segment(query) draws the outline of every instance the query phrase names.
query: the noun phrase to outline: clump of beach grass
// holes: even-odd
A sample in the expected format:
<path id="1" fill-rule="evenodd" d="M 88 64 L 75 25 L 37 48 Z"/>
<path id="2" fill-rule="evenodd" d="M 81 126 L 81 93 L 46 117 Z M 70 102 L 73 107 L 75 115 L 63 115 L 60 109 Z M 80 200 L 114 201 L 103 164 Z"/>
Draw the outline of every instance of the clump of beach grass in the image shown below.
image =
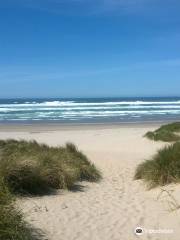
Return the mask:
<path id="1" fill-rule="evenodd" d="M 158 151 L 157 154 L 152 157 L 152 159 L 148 160 L 147 160 L 142 163 L 137 167 L 135 175 L 135 179 L 143 179 L 147 184 L 149 188 L 152 188 L 158 186 L 163 186 L 167 184 L 180 182 L 180 142 L 177 142 L 169 146 L 166 146 Z"/>
<path id="2" fill-rule="evenodd" d="M 41 232 L 34 229 L 25 221 L 23 215 L 15 206 L 15 198 L 17 194 L 47 194 L 50 190 L 63 189 L 71 189 L 76 182 L 85 180 L 88 181 L 97 181 L 101 178 L 101 174 L 91 162 L 87 158 L 84 154 L 77 149 L 75 145 L 71 143 L 67 143 L 65 147 L 50 147 L 44 144 L 40 144 L 35 141 L 32 141 L 0 140 L 0 240 L 40 240 L 43 236 Z"/>
<path id="3" fill-rule="evenodd" d="M 14 205 L 14 198 L 9 191 L 2 178 L 0 176 L 0 239 L 3 240 L 40 240 L 42 236 L 41 233 L 30 227 L 26 222 L 23 217 L 22 213 L 15 208 Z"/>
<path id="4" fill-rule="evenodd" d="M 180 122 L 174 122 L 176 123 L 172 123 L 165 125 L 162 126 L 156 130 L 152 132 L 151 131 L 146 133 L 145 136 L 146 137 L 149 139 L 156 141 L 160 141 L 171 142 L 179 141 L 180 139 L 180 135 L 177 133 L 180 132 Z"/>
<path id="5" fill-rule="evenodd" d="M 51 147 L 44 144 L 40 144 L 35 141 L 25 141 L 7 140 L 5 141 L 1 140 L 0 143 L 1 158 L 0 163 L 0 176 L 2 176 L 9 190 L 14 193 L 27 194 L 42 194 L 47 192 L 52 189 L 68 189 L 72 188 L 76 181 L 98 181 L 101 177 L 100 173 L 93 164 L 89 161 L 85 155 L 76 148 L 76 146 L 71 143 L 67 143 L 65 147 Z"/>

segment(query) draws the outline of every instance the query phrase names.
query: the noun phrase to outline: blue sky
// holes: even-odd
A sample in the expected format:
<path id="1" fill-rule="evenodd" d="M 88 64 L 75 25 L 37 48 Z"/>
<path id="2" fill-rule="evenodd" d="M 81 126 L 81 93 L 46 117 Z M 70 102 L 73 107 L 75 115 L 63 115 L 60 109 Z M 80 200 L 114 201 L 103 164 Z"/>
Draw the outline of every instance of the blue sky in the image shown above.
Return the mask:
<path id="1" fill-rule="evenodd" d="M 0 3 L 0 97 L 72 97 L 133 96 L 180 96 L 180 0 L 174 0 L 51 0 L 7 0 Z"/>

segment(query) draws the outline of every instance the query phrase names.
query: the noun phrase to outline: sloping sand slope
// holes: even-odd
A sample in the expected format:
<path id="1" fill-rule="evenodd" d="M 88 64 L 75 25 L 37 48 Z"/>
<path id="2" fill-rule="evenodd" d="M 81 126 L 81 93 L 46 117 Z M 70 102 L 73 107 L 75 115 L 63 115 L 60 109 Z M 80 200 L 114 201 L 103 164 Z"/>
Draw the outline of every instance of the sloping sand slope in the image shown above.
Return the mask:
<path id="1" fill-rule="evenodd" d="M 59 191 L 59 194 L 55 195 L 18 200 L 18 204 L 26 214 L 27 218 L 34 226 L 42 229 L 50 240 L 122 240 L 145 239 L 180 240 L 180 210 L 170 211 L 180 203 L 180 186 L 169 186 L 165 188 L 169 192 L 163 192 L 160 188 L 148 191 L 142 182 L 133 180 L 134 171 L 138 163 L 149 157 L 156 152 L 156 150 L 164 145 L 163 143 L 155 143 L 142 137 L 144 133 L 155 128 L 151 126 L 134 126 L 112 127 L 101 127 L 96 126 L 89 128 L 82 128 L 59 129 L 56 131 L 49 131 L 45 130 L 38 132 L 32 129 L 26 133 L 26 129 L 21 130 L 0 132 L 0 138 L 16 138 L 33 139 L 53 145 L 61 145 L 68 141 L 74 142 L 82 150 L 83 150 L 102 172 L 103 176 L 103 180 L 99 183 L 84 183 L 77 185 L 73 192 Z M 173 230 L 174 233 L 165 234 L 163 233 L 146 233 L 138 237 L 134 234 L 134 230 L 138 225 L 148 230 L 152 229 L 156 230 L 161 229 Z M 171 194 L 176 200 L 172 199 Z"/>

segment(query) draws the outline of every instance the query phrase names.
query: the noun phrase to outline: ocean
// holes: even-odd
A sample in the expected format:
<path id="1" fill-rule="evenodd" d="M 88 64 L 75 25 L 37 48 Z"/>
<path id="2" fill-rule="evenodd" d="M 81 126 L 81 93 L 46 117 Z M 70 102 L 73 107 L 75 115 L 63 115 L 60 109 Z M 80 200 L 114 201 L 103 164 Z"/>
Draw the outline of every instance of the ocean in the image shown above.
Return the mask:
<path id="1" fill-rule="evenodd" d="M 57 99 L 47 99 L 0 99 L 0 122 L 22 122 L 26 123 L 39 122 L 47 122 L 70 123 L 110 123 L 133 122 L 146 122 L 169 121 L 175 121 L 180 120 L 180 97 L 168 97 L 164 98 L 158 97 L 152 98 L 101 98 Z"/>

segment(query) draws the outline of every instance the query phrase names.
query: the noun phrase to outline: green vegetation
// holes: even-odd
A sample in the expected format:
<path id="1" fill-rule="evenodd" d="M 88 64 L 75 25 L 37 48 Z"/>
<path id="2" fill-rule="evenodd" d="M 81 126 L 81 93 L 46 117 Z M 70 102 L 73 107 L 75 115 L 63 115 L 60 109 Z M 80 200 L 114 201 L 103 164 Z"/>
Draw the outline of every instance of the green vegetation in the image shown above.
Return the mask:
<path id="1" fill-rule="evenodd" d="M 46 193 L 50 190 L 55 189 L 71 189 L 75 182 L 84 180 L 89 181 L 96 181 L 100 179 L 100 174 L 93 164 L 91 164 L 85 155 L 76 149 L 74 145 L 69 143 L 64 147 L 50 147 L 44 144 L 39 144 L 34 141 L 29 142 L 23 141 L 8 140 L 6 141 L 0 141 L 1 156 L 0 165 L 0 174 L 4 179 L 6 185 L 7 185 L 11 192 L 16 193 L 27 194 L 39 194 Z"/>
<path id="2" fill-rule="evenodd" d="M 151 160 L 147 160 L 141 164 L 137 167 L 135 175 L 135 179 L 141 179 L 145 180 L 150 188 L 155 187 L 159 185 L 162 186 L 167 184 L 172 183 L 180 182 L 180 142 L 177 142 L 160 150 L 158 152 Z"/>
<path id="3" fill-rule="evenodd" d="M 180 135 L 177 134 L 180 132 L 180 122 L 177 122 L 173 123 L 161 126 L 161 127 L 153 132 L 147 132 L 144 136 L 152 140 L 157 141 L 173 142 L 178 141 L 180 140 Z"/>
<path id="4" fill-rule="evenodd" d="M 0 180 L 0 239 L 3 240 L 36 240 L 40 239 L 41 235 L 40 232 L 38 232 L 31 228 L 24 220 L 22 215 L 20 211 L 16 210 L 13 203 L 14 203 L 14 199 L 10 193 L 7 187 L 4 183 L 1 177 Z"/>
<path id="5" fill-rule="evenodd" d="M 35 141 L 28 142 L 24 141 L 8 140 L 6 141 L 0 140 L 0 240 L 36 240 L 41 238 L 40 233 L 34 230 L 25 222 L 21 213 L 14 206 L 14 198 L 15 194 L 47 194 L 49 191 L 59 189 L 71 189 L 76 182 L 85 180 L 88 181 L 98 181 L 101 177 L 100 173 L 84 154 L 77 150 L 77 149 L 71 142 L 64 147 L 50 147 L 44 144 L 39 144 Z"/>

